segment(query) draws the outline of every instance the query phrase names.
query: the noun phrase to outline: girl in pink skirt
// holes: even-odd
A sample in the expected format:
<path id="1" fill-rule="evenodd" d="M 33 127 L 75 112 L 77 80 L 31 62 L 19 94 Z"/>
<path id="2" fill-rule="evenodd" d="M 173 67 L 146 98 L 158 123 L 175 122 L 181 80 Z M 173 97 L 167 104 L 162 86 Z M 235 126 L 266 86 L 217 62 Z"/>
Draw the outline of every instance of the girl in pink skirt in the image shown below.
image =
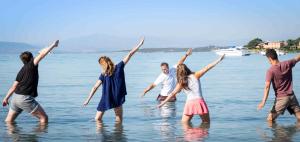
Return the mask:
<path id="1" fill-rule="evenodd" d="M 193 72 L 184 64 L 179 64 L 177 67 L 177 83 L 176 87 L 161 104 L 158 105 L 159 108 L 165 104 L 170 99 L 182 90 L 184 91 L 184 92 L 187 96 L 186 103 L 184 109 L 184 111 L 182 117 L 182 122 L 190 122 L 193 116 L 198 114 L 201 118 L 203 123 L 209 123 L 210 121 L 208 108 L 202 95 L 202 93 L 200 81 L 200 77 L 202 77 L 205 73 L 211 69 L 221 61 L 222 61 L 225 55 L 222 55 L 222 56 L 212 63 L 208 65 L 199 71 L 195 72 Z"/>

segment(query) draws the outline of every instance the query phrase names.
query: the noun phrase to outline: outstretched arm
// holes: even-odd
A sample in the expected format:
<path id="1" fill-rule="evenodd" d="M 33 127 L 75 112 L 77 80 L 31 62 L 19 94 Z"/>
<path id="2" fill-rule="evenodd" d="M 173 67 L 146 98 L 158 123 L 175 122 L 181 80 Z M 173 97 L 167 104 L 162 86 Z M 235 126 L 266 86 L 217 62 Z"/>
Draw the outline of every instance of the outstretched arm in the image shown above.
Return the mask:
<path id="1" fill-rule="evenodd" d="M 296 61 L 297 64 L 300 60 L 300 54 L 299 54 L 294 58 Z"/>
<path id="2" fill-rule="evenodd" d="M 102 81 L 101 80 L 97 80 L 97 81 L 90 92 L 89 96 L 86 101 L 85 101 L 83 105 L 85 106 L 88 105 L 89 102 L 95 93 L 102 83 Z"/>
<path id="3" fill-rule="evenodd" d="M 182 64 L 183 64 L 187 57 L 191 55 L 192 53 L 192 48 L 189 48 L 184 56 L 178 61 L 177 65 Z"/>
<path id="4" fill-rule="evenodd" d="M 16 80 L 8 91 L 5 97 L 2 102 L 2 105 L 5 106 L 8 104 L 9 104 L 9 98 L 11 97 L 15 90 L 19 82 L 17 81 Z"/>
<path id="5" fill-rule="evenodd" d="M 211 63 L 199 71 L 198 70 L 195 74 L 195 77 L 198 79 L 202 76 L 208 71 L 217 65 L 218 63 L 224 59 L 225 54 L 220 57 L 215 61 Z"/>
<path id="6" fill-rule="evenodd" d="M 257 109 L 260 110 L 263 108 L 268 98 L 270 87 L 270 85 L 271 83 L 267 81 L 266 83 L 265 81 L 264 95 L 262 100 L 260 104 L 259 104 Z"/>
<path id="7" fill-rule="evenodd" d="M 165 103 L 166 103 L 173 97 L 178 93 L 181 91 L 182 87 L 180 84 L 177 84 L 175 88 L 171 93 L 172 94 L 169 94 L 167 98 L 158 105 L 158 108 L 162 107 Z"/>
<path id="8" fill-rule="evenodd" d="M 56 40 L 56 41 L 51 44 L 51 45 L 41 50 L 40 51 L 38 56 L 34 58 L 34 65 L 38 65 L 38 64 L 50 51 L 54 48 L 58 46 L 59 42 L 59 40 Z"/>
<path id="9" fill-rule="evenodd" d="M 145 94 L 156 86 L 153 82 L 151 85 L 146 88 L 141 96 L 141 97 L 145 96 Z"/>
<path id="10" fill-rule="evenodd" d="M 139 48 L 143 45 L 144 41 L 144 37 L 143 36 L 137 46 L 132 49 L 129 53 L 123 60 L 124 64 L 128 64 L 127 63 L 136 51 L 138 51 Z"/>

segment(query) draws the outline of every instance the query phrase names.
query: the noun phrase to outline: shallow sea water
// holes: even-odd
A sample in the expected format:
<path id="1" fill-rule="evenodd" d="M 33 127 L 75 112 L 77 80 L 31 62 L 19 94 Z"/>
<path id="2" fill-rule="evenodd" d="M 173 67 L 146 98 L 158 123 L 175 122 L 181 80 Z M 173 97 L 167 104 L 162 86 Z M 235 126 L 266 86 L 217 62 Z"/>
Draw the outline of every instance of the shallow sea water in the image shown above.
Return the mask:
<path id="1" fill-rule="evenodd" d="M 111 57 L 114 62 L 118 63 L 127 54 L 122 52 L 107 52 L 103 53 L 66 54 L 58 53 L 51 54 L 42 61 L 39 66 L 40 77 L 37 101 L 43 106 L 49 117 L 49 125 L 40 127 L 38 120 L 23 112 L 17 119 L 15 124 L 7 124 L 3 122 L 8 111 L 7 107 L 0 107 L 0 141 L 107 141 L 222 141 L 238 142 L 243 141 L 300 141 L 300 124 L 297 125 L 295 117 L 286 113 L 278 119 L 277 123 L 271 126 L 265 121 L 267 114 L 273 103 L 275 93 L 271 91 L 266 105 L 263 110 L 257 112 L 256 108 L 263 96 L 263 90 L 266 71 L 269 65 L 265 56 L 255 54 L 243 57 L 226 57 L 222 62 L 209 72 L 201 79 L 203 94 L 210 111 L 211 125 L 201 125 L 201 120 L 197 115 L 193 119 L 191 125 L 183 125 L 180 121 L 186 97 L 183 93 L 179 93 L 177 102 L 169 103 L 160 109 L 155 108 L 157 104 L 156 99 L 160 89 L 160 85 L 152 90 L 143 98 L 139 97 L 145 88 L 156 79 L 160 72 L 160 62 L 165 61 L 171 65 L 176 63 L 184 53 L 137 53 L 125 67 L 127 88 L 126 102 L 123 106 L 124 110 L 124 124 L 115 124 L 113 109 L 105 112 L 103 123 L 96 123 L 93 119 L 96 112 L 96 108 L 101 96 L 101 87 L 97 92 L 87 107 L 83 108 L 82 105 L 92 87 L 100 75 L 100 67 L 97 62 L 99 56 L 104 55 Z M 2 99 L 13 82 L 22 65 L 17 54 L 8 54 L 0 53 L 0 90 Z M 198 70 L 219 57 L 212 52 L 199 52 L 193 54 L 186 60 L 186 64 L 194 71 Z M 299 99 L 300 89 L 300 64 L 293 69 L 294 88 L 295 94 Z M 289 54 L 284 56 L 280 56 L 280 60 L 285 60 L 293 57 L 297 54 Z"/>

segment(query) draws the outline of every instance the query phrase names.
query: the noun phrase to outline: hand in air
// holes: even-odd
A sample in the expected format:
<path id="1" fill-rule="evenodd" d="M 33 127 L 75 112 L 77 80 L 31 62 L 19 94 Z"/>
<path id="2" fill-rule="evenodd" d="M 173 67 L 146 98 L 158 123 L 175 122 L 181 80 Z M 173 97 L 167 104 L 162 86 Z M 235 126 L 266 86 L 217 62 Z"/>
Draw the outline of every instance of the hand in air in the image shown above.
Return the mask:
<path id="1" fill-rule="evenodd" d="M 186 53 L 187 56 L 190 56 L 192 53 L 192 48 L 189 48 Z"/>
<path id="2" fill-rule="evenodd" d="M 60 40 L 58 40 L 54 41 L 51 45 L 53 47 L 58 47 L 59 41 Z"/>

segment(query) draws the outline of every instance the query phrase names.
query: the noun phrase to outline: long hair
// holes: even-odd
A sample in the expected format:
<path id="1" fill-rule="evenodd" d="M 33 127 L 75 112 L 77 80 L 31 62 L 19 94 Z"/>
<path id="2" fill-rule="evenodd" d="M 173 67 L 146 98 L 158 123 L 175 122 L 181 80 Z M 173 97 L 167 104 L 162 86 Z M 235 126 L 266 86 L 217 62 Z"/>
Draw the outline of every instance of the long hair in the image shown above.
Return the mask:
<path id="1" fill-rule="evenodd" d="M 177 67 L 177 81 L 184 89 L 189 90 L 191 89 L 188 86 L 188 76 L 193 73 L 185 64 L 179 64 Z"/>
<path id="2" fill-rule="evenodd" d="M 98 61 L 101 66 L 102 66 L 103 72 L 105 74 L 109 76 L 111 76 L 113 73 L 115 69 L 115 65 L 114 64 L 109 57 L 105 56 L 101 56 Z"/>

